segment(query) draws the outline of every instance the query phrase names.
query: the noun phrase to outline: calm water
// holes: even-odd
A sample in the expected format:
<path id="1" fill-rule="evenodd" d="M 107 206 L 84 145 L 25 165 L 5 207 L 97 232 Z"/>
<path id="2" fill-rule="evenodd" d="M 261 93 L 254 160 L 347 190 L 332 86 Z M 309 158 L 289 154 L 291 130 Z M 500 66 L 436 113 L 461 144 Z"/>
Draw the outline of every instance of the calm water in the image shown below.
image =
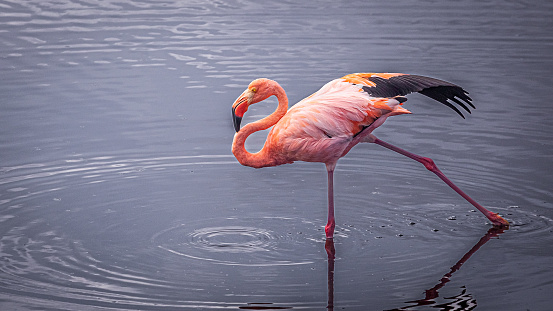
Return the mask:
<path id="1" fill-rule="evenodd" d="M 162 310 L 215 309 L 403 310 L 551 310 L 553 302 L 553 178 L 551 174 L 553 146 L 551 90 L 553 83 L 553 2 L 547 1 L 344 1 L 292 1 L 0 0 L 0 310 Z M 258 170 L 240 166 L 229 151 L 233 135 L 229 106 L 253 78 L 266 77 L 279 81 L 293 103 L 310 94 L 326 82 L 351 72 L 414 72 L 459 83 L 470 92 L 478 109 L 464 121 L 449 109 L 415 93 L 406 105 L 414 114 L 394 117 L 374 134 L 411 151 L 432 157 L 447 175 L 482 204 L 503 215 L 513 224 L 508 231 L 488 231 L 491 227 L 484 217 L 417 163 L 373 145 L 358 146 L 338 164 L 336 175 L 337 235 L 334 245 L 325 245 L 323 228 L 326 216 L 326 174 L 323 164 L 302 163 Z M 275 100 L 252 108 L 243 122 L 251 122 L 273 111 Z M 265 138 L 262 133 L 248 140 L 249 149 L 260 148 Z"/>

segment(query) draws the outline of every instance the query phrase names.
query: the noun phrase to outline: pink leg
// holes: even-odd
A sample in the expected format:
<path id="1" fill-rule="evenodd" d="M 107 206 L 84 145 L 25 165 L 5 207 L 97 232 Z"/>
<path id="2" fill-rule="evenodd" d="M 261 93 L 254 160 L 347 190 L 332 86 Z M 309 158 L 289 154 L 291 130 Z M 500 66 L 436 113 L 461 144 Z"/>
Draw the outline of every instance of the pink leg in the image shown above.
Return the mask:
<path id="1" fill-rule="evenodd" d="M 328 221 L 325 227 L 326 239 L 333 239 L 334 229 L 335 229 L 334 206 L 333 183 L 333 175 L 335 163 L 331 164 L 327 164 L 328 182 Z"/>
<path id="2" fill-rule="evenodd" d="M 372 136 L 370 141 L 372 142 L 408 157 L 423 164 L 426 168 L 435 174 L 441 179 L 449 186 L 460 195 L 464 198 L 487 217 L 495 226 L 508 227 L 509 223 L 504 219 L 497 214 L 492 212 L 485 208 L 475 201 L 465 193 L 446 177 L 438 168 L 434 163 L 432 159 L 414 154 L 390 144 Z"/>

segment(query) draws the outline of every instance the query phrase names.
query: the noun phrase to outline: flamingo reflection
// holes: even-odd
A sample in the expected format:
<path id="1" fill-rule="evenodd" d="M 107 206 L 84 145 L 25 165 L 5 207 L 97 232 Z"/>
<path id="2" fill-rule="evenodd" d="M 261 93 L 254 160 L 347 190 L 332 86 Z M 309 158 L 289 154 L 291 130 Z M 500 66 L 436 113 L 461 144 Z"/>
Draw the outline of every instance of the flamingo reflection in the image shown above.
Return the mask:
<path id="1" fill-rule="evenodd" d="M 334 311 L 334 272 L 335 254 L 334 239 L 327 239 L 325 243 L 325 249 L 327 253 L 328 257 L 328 297 L 327 310 Z"/>
<path id="2" fill-rule="evenodd" d="M 461 259 L 450 268 L 450 271 L 445 274 L 435 286 L 425 291 L 425 298 L 418 300 L 406 302 L 408 305 L 398 308 L 387 310 L 388 311 L 414 310 L 415 307 L 429 306 L 438 310 L 449 311 L 453 310 L 464 311 L 468 311 L 473 310 L 476 306 L 476 300 L 463 288 L 462 292 L 456 296 L 447 298 L 448 302 L 437 302 L 436 300 L 439 296 L 438 291 L 447 284 L 454 273 L 460 269 L 463 264 L 485 244 L 491 239 L 498 236 L 504 232 L 504 228 L 492 227 L 487 232 Z M 334 243 L 332 239 L 327 239 L 325 245 L 325 249 L 328 256 L 328 299 L 327 310 L 334 311 L 334 274 L 335 252 Z"/>

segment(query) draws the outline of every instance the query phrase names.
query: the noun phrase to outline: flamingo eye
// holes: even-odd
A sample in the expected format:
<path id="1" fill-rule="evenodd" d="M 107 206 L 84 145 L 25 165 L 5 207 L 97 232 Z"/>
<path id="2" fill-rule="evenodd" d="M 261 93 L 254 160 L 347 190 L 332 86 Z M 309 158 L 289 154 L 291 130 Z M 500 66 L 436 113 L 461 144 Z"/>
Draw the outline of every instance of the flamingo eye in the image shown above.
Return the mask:
<path id="1" fill-rule="evenodd" d="M 250 91 L 254 93 L 257 92 L 257 88 L 256 87 L 252 87 L 251 86 Z"/>

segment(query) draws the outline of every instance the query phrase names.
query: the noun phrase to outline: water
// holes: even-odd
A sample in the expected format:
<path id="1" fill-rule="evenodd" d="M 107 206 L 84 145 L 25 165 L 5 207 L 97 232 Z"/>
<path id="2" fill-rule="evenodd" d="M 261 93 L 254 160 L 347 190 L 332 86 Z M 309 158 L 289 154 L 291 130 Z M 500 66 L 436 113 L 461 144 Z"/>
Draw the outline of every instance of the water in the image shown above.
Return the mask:
<path id="1" fill-rule="evenodd" d="M 196 309 L 435 310 L 550 310 L 553 285 L 553 222 L 551 156 L 553 150 L 550 95 L 553 73 L 553 6 L 550 2 L 498 1 L 413 2 L 361 1 L 262 2 L 252 1 L 74 1 L 4 1 L 0 1 L 0 130 L 0 306 L 2 310 L 180 310 Z M 374 134 L 410 151 L 432 157 L 446 174 L 475 199 L 512 222 L 508 231 L 491 231 L 486 219 L 417 163 L 373 145 L 358 146 L 339 162 L 336 173 L 337 234 L 334 244 L 325 245 L 326 175 L 323 164 L 303 163 L 256 170 L 239 165 L 229 151 L 233 133 L 229 107 L 252 79 L 264 76 L 279 81 L 294 103 L 334 78 L 360 71 L 413 73 L 438 77 L 461 85 L 469 91 L 478 109 L 464 121 L 452 111 L 419 95 L 411 95 L 407 105 L 414 115 L 394 117 Z M 251 108 L 242 123 L 256 120 L 274 110 L 274 99 Z M 248 149 L 261 148 L 263 134 L 248 139 Z"/>

